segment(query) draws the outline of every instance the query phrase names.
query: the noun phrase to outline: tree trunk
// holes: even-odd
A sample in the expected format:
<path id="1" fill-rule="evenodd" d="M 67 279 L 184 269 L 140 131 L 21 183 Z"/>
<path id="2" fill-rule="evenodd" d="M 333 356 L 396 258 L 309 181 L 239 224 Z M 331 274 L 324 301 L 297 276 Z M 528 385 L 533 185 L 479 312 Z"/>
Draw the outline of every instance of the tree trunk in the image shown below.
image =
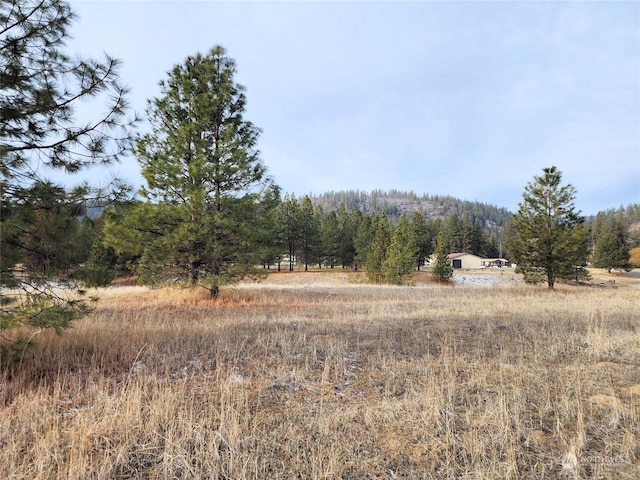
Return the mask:
<path id="1" fill-rule="evenodd" d="M 193 262 L 191 262 L 188 267 L 189 271 L 188 270 L 189 283 L 191 287 L 195 287 L 197 285 L 198 279 L 198 269 L 197 265 Z"/>
<path id="2" fill-rule="evenodd" d="M 219 265 L 216 265 L 213 276 L 211 286 L 209 290 L 210 292 L 210 298 L 215 299 L 219 295 L 220 289 L 220 269 Z"/>
<path id="3" fill-rule="evenodd" d="M 555 278 L 553 274 L 549 272 L 547 275 L 548 277 L 547 281 L 548 283 L 548 288 L 550 289 L 554 289 Z"/>

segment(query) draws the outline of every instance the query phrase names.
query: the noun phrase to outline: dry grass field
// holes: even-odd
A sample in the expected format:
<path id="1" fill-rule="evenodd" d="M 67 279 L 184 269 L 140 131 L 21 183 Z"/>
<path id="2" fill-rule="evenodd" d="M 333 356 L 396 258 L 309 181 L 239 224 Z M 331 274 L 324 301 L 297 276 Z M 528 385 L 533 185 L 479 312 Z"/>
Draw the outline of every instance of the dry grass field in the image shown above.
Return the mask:
<path id="1" fill-rule="evenodd" d="M 218 300 L 209 300 L 204 292 L 128 289 L 105 290 L 96 311 L 62 336 L 39 334 L 39 348 L 20 370 L 0 372 L 0 479 L 371 479 L 375 478 L 442 479 L 640 479 L 640 278 L 622 277 L 613 289 L 561 286 L 554 292 L 519 284 L 515 279 L 449 287 L 418 280 L 416 287 L 369 286 L 356 273 L 339 272 L 276 274 L 258 284 L 246 284 L 224 291 Z"/>

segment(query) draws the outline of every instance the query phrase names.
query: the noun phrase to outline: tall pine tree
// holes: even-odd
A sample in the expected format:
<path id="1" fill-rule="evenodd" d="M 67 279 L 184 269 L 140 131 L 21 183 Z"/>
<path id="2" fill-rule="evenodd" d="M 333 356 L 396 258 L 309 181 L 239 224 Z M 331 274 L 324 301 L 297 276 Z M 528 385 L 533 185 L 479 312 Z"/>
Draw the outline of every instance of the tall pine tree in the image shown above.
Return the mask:
<path id="1" fill-rule="evenodd" d="M 610 273 L 612 269 L 623 269 L 628 270 L 632 267 L 629 261 L 630 254 L 630 250 L 627 245 L 627 229 L 616 217 L 612 217 L 603 226 L 595 243 L 592 261 L 593 266 L 600 268 L 606 268 Z"/>
<path id="2" fill-rule="evenodd" d="M 355 256 L 354 262 L 356 270 L 367 263 L 368 254 L 370 249 L 377 221 L 372 215 L 365 215 L 359 225 L 354 238 Z"/>
<path id="3" fill-rule="evenodd" d="M 317 254 L 321 243 L 320 226 L 317 222 L 317 220 L 311 200 L 309 196 L 305 196 L 302 201 L 299 212 L 299 222 L 300 234 L 299 239 L 301 260 L 304 264 L 305 271 L 308 271 L 308 266 L 317 258 Z"/>
<path id="4" fill-rule="evenodd" d="M 562 185 L 562 174 L 556 167 L 543 168 L 543 175 L 535 177 L 526 187 L 517 213 L 514 217 L 516 235 L 511 250 L 515 258 L 518 273 L 523 273 L 526 283 L 537 283 L 546 281 L 549 289 L 553 289 L 556 279 L 571 279 L 575 277 L 576 269 L 585 265 L 586 259 L 586 241 L 583 230 L 577 228 L 584 222 L 574 205 L 576 190 L 572 185 Z"/>
<path id="5" fill-rule="evenodd" d="M 286 194 L 284 199 L 277 209 L 276 216 L 278 227 L 280 242 L 287 250 L 288 255 L 289 271 L 294 271 L 295 258 L 297 254 L 297 250 L 300 234 L 300 215 L 299 213 L 300 207 L 295 195 Z"/>
<path id="6" fill-rule="evenodd" d="M 152 232 L 147 234 L 142 260 L 139 266 L 141 276 L 162 283 L 182 279 L 192 286 L 201 286 L 208 289 L 212 297 L 216 297 L 222 285 L 256 273 L 254 267 L 258 250 L 255 225 L 260 219 L 260 205 L 270 193 L 272 187 L 256 147 L 260 130 L 243 117 L 246 104 L 245 88 L 235 82 L 236 64 L 219 45 L 207 53 L 187 57 L 183 64 L 176 65 L 161 83 L 161 95 L 149 101 L 147 112 L 152 131 L 138 137 L 134 151 L 147 184 L 141 191 L 158 212 Z"/>
<path id="7" fill-rule="evenodd" d="M 416 246 L 416 263 L 418 271 L 433 251 L 433 239 L 430 231 L 424 216 L 421 212 L 417 212 L 412 215 L 411 222 L 411 227 Z"/>
<path id="8" fill-rule="evenodd" d="M 441 282 L 447 282 L 453 277 L 453 268 L 451 262 L 448 257 L 447 250 L 447 241 L 443 232 L 440 232 L 437 237 L 432 263 L 431 274 L 435 279 Z"/>
<path id="9" fill-rule="evenodd" d="M 341 246 L 340 226 L 337 213 L 334 209 L 326 217 L 322 225 L 322 245 L 323 255 L 325 259 L 329 264 L 330 268 L 334 268 L 336 261 L 340 258 Z"/>
<path id="10" fill-rule="evenodd" d="M 416 258 L 418 250 L 415 240 L 415 237 L 411 229 L 409 222 L 403 213 L 391 237 L 385 258 L 382 263 L 381 272 L 385 282 L 390 284 L 399 285 L 404 283 L 410 279 L 416 266 Z"/>
<path id="11" fill-rule="evenodd" d="M 381 283 L 383 279 L 382 267 L 387 255 L 390 239 L 390 225 L 384 212 L 378 219 L 373 232 L 372 239 L 366 260 L 367 276 L 370 282 L 375 283 Z"/>

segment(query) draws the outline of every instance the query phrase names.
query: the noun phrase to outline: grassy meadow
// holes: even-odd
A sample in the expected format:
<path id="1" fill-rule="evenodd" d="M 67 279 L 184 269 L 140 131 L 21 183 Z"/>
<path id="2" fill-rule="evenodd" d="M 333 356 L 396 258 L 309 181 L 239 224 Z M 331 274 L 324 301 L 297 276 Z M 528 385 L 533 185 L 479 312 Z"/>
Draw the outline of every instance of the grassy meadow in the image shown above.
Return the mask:
<path id="1" fill-rule="evenodd" d="M 149 290 L 125 287 L 105 290 L 95 311 L 62 336 L 49 332 L 38 335 L 39 347 L 22 369 L 0 372 L 0 479 L 373 479 L 471 479 L 640 478 L 640 279 L 619 278 L 614 288 L 558 287 L 555 291 L 523 285 L 515 280 L 492 284 L 444 286 L 419 280 L 414 287 L 370 286 L 355 272 L 339 271 L 271 274 L 264 282 L 241 284 L 211 301 L 204 291 Z"/>

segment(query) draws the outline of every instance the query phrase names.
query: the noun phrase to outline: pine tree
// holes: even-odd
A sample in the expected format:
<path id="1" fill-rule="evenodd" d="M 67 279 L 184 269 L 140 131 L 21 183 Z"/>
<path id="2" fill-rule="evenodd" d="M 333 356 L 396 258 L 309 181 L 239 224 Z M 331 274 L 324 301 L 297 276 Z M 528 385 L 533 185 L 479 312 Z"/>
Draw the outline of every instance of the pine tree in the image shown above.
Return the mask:
<path id="1" fill-rule="evenodd" d="M 115 278 L 116 274 L 115 269 L 118 261 L 118 257 L 113 247 L 106 246 L 103 238 L 97 238 L 93 243 L 89 256 L 79 273 L 80 278 L 85 285 L 89 287 L 102 287 L 110 285 Z"/>
<path id="2" fill-rule="evenodd" d="M 367 276 L 370 282 L 378 284 L 382 282 L 383 278 L 382 269 L 383 263 L 387 255 L 387 250 L 389 246 L 390 238 L 390 228 L 388 220 L 384 212 L 378 219 L 377 223 L 373 232 L 372 240 L 367 257 L 366 265 L 367 271 Z"/>
<path id="3" fill-rule="evenodd" d="M 433 251 L 433 239 L 430 231 L 423 214 L 419 212 L 413 214 L 411 221 L 411 227 L 416 246 L 416 263 L 418 271 Z"/>
<path id="4" fill-rule="evenodd" d="M 443 236 L 443 240 L 445 243 L 445 248 L 450 252 L 464 252 L 463 237 L 463 224 L 458 215 L 454 213 L 446 220 L 442 228 Z"/>
<path id="5" fill-rule="evenodd" d="M 612 269 L 622 269 L 629 270 L 631 267 L 629 260 L 630 253 L 627 244 L 627 238 L 626 229 L 622 223 L 613 217 L 604 225 L 596 242 L 593 255 L 593 266 L 600 268 L 606 268 L 610 273 Z"/>
<path id="6" fill-rule="evenodd" d="M 59 0 L 10 0 L 0 3 L 0 231 L 0 285 L 14 289 L 10 295 L 1 294 L 0 303 L 0 357 L 17 337 L 10 335 L 8 330 L 20 327 L 50 328 L 61 331 L 90 310 L 90 304 L 78 298 L 80 290 L 69 285 L 63 292 L 50 288 L 51 283 L 87 257 L 88 245 L 79 245 L 78 217 L 82 215 L 89 188 L 81 187 L 69 191 L 41 177 L 54 170 L 74 173 L 98 164 L 110 164 L 117 161 L 130 145 L 135 116 L 130 116 L 126 99 L 127 91 L 118 81 L 119 61 L 107 56 L 102 61 L 70 56 L 63 50 L 75 17 L 67 2 Z M 83 123 L 75 118 L 75 107 L 86 102 L 103 104 L 107 113 Z"/>
<path id="7" fill-rule="evenodd" d="M 339 259 L 343 268 L 353 265 L 355 254 L 354 238 L 357 226 L 353 221 L 357 222 L 357 216 L 353 217 L 347 210 L 344 201 L 339 204 L 336 214 L 338 222 L 339 238 L 340 247 L 339 252 Z M 354 211 L 358 211 L 356 208 Z"/>
<path id="8" fill-rule="evenodd" d="M 586 259 L 586 238 L 582 229 L 575 230 L 583 223 L 583 219 L 575 209 L 574 202 L 576 191 L 572 185 L 561 185 L 561 172 L 555 167 L 543 168 L 543 175 L 534 177 L 534 181 L 527 185 L 517 213 L 514 217 L 516 233 L 512 250 L 517 266 L 517 272 L 522 273 L 527 283 L 538 283 L 546 280 L 549 289 L 553 289 L 557 278 L 571 279 L 575 276 L 576 268 L 584 266 Z"/>
<path id="9" fill-rule="evenodd" d="M 432 261 L 431 275 L 439 281 L 442 282 L 447 282 L 453 277 L 453 268 L 447 254 L 446 245 L 447 243 L 444 235 L 441 231 L 438 235 L 435 248 L 434 257 Z"/>
<path id="10" fill-rule="evenodd" d="M 417 248 L 414 235 L 411 229 L 409 222 L 403 213 L 391 237 L 389 245 L 384 259 L 381 268 L 382 277 L 386 283 L 397 285 L 405 283 L 413 274 L 416 264 Z"/>
<path id="11" fill-rule="evenodd" d="M 480 219 L 476 219 L 472 226 L 469 222 L 467 225 L 468 233 L 468 249 L 464 249 L 468 252 L 482 257 L 486 256 L 488 252 L 489 241 Z"/>
<path id="12" fill-rule="evenodd" d="M 300 234 L 299 238 L 300 248 L 300 253 L 305 267 L 305 271 L 308 271 L 308 265 L 315 260 L 321 242 L 320 231 L 320 226 L 314 213 L 314 209 L 311 200 L 309 196 L 305 196 L 302 201 L 299 212 L 299 222 Z"/>
<path id="13" fill-rule="evenodd" d="M 294 194 L 286 194 L 284 200 L 279 206 L 276 214 L 279 230 L 279 237 L 283 245 L 287 248 L 289 263 L 289 271 L 294 271 L 294 266 L 300 234 L 299 211 L 300 207 Z"/>
<path id="14" fill-rule="evenodd" d="M 377 220 L 372 220 L 372 215 L 365 215 L 359 225 L 354 239 L 355 255 L 354 263 L 356 270 L 361 266 L 366 265 L 367 261 L 367 257 L 370 249 L 373 238 L 374 228 Z"/>
<path id="15" fill-rule="evenodd" d="M 325 260 L 329 262 L 330 268 L 334 268 L 336 262 L 339 258 L 341 249 L 340 227 L 337 214 L 335 210 L 332 210 L 326 217 L 322 226 L 322 249 Z"/>
<path id="16" fill-rule="evenodd" d="M 343 237 L 345 242 L 345 246 L 342 250 L 342 257 L 343 266 L 353 266 L 357 270 L 358 266 L 356 260 L 356 238 L 358 230 L 364 218 L 362 212 L 358 207 L 354 207 L 349 213 L 345 223 L 345 226 L 343 230 Z"/>
<path id="17" fill-rule="evenodd" d="M 162 222 L 153 224 L 155 238 L 148 235 L 139 267 L 140 278 L 160 283 L 174 282 L 176 278 L 186 281 L 189 285 L 207 288 L 213 298 L 218 295 L 221 286 L 257 273 L 253 266 L 258 262 L 259 229 L 254 228 L 260 221 L 261 205 L 271 194 L 272 187 L 256 146 L 260 130 L 243 117 L 246 103 L 245 88 L 235 82 L 236 64 L 219 45 L 206 53 L 187 57 L 183 64 L 176 65 L 161 83 L 161 95 L 149 101 L 147 112 L 152 131 L 137 138 L 134 152 L 141 166 L 146 185 L 142 191 L 148 202 L 156 206 Z M 125 237 L 133 232 L 122 232 Z"/>
<path id="18" fill-rule="evenodd" d="M 255 227 L 259 232 L 258 252 L 259 262 L 265 268 L 269 269 L 271 264 L 277 263 L 280 268 L 281 255 L 284 250 L 284 244 L 283 244 L 278 223 L 278 213 L 281 202 L 280 192 L 280 188 L 274 185 L 271 189 L 266 192 L 260 205 L 259 223 Z"/>
<path id="19" fill-rule="evenodd" d="M 313 214 L 315 223 L 318 229 L 317 233 L 318 236 L 315 247 L 314 256 L 317 263 L 319 269 L 322 269 L 324 260 L 323 255 L 323 245 L 322 234 L 323 224 L 326 217 L 323 207 L 320 205 L 314 205 L 313 210 Z"/>

